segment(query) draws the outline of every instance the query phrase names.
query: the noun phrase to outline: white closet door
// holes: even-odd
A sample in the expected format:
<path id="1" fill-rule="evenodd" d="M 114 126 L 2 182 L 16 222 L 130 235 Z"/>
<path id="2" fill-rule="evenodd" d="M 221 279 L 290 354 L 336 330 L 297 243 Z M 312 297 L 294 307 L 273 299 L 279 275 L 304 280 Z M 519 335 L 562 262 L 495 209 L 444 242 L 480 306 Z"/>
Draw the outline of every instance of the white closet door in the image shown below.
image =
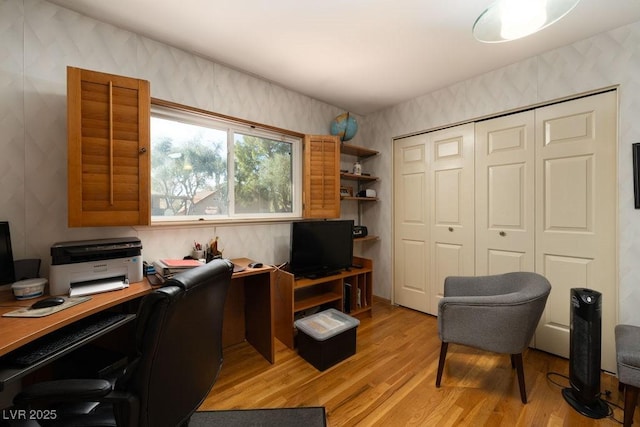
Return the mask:
<path id="1" fill-rule="evenodd" d="M 394 252 L 393 256 L 394 270 L 394 303 L 423 312 L 429 312 L 430 304 L 430 292 L 428 288 L 429 246 L 429 228 L 427 151 L 425 134 L 394 141 Z"/>
<path id="2" fill-rule="evenodd" d="M 431 256 L 430 297 L 431 305 L 429 313 L 437 315 L 439 300 L 443 297 L 444 279 L 448 276 L 472 276 L 475 272 L 474 253 L 474 123 L 464 125 L 429 133 L 427 143 L 428 148 L 431 152 L 430 177 Z"/>
<path id="3" fill-rule="evenodd" d="M 565 357 L 569 357 L 570 313 L 570 289 L 583 287 L 602 292 L 602 369 L 616 372 L 614 329 L 617 317 L 617 225 L 617 174 L 616 170 L 617 142 L 617 95 L 615 91 L 541 108 L 536 111 L 536 200 L 536 270 L 548 278 L 553 287 L 542 319 L 536 333 L 535 347 Z"/>
<path id="4" fill-rule="evenodd" d="M 534 214 L 534 111 L 528 111 L 476 123 L 475 127 L 476 163 L 475 167 L 476 183 L 476 275 L 497 274 L 514 271 L 534 271 Z"/>

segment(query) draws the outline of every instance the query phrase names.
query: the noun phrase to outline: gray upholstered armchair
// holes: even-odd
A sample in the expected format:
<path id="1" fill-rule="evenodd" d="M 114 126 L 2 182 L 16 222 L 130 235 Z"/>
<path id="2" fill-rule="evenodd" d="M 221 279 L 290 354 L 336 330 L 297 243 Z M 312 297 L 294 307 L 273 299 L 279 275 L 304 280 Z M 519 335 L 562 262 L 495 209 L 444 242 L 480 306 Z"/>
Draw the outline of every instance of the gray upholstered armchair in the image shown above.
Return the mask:
<path id="1" fill-rule="evenodd" d="M 544 309 L 551 287 L 547 279 L 538 274 L 529 272 L 515 272 L 498 275 L 474 277 L 449 277 L 444 280 L 444 296 L 439 303 L 438 318 L 439 336 L 442 342 L 436 381 L 436 387 L 440 386 L 446 355 L 449 343 L 461 344 L 492 352 L 510 354 L 512 366 L 517 370 L 521 399 L 523 403 L 527 402 L 522 359 L 522 353 L 528 347 Z"/>

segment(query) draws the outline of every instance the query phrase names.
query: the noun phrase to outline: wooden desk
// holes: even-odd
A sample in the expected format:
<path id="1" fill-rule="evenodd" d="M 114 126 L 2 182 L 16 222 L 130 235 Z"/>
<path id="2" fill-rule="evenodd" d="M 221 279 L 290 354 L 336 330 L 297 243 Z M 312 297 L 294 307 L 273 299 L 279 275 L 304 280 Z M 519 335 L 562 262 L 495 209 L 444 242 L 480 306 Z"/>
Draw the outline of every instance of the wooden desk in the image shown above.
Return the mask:
<path id="1" fill-rule="evenodd" d="M 246 340 L 271 363 L 275 362 L 275 323 L 274 309 L 275 295 L 272 276 L 275 270 L 272 266 L 266 266 L 259 268 L 248 268 L 248 264 L 253 261 L 246 258 L 232 259 L 233 264 L 246 268 L 243 272 L 234 273 L 225 304 L 225 312 L 223 324 L 223 347 L 228 347 Z"/>
<path id="2" fill-rule="evenodd" d="M 223 325 L 223 348 L 247 340 L 270 362 L 274 364 L 275 356 L 274 314 L 273 316 L 274 296 L 271 276 L 275 268 L 269 266 L 252 269 L 247 266 L 252 261 L 246 258 L 231 260 L 234 264 L 245 267 L 244 271 L 233 274 L 231 284 L 225 305 L 225 316 Z M 22 318 L 0 317 L 0 357 L 36 339 L 88 316 L 141 297 L 153 289 L 146 279 L 141 282 L 133 283 L 126 289 L 92 295 L 90 300 L 41 318 Z M 20 301 L 15 300 L 10 290 L 0 291 L 0 315 L 19 308 L 31 306 L 36 299 Z"/>

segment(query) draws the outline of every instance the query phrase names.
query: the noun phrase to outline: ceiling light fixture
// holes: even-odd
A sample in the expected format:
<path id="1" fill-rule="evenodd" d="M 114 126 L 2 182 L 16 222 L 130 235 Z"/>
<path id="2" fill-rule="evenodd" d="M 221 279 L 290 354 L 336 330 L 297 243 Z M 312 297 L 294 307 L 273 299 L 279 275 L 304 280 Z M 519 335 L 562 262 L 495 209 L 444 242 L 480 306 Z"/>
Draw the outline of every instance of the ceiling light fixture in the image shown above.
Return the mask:
<path id="1" fill-rule="evenodd" d="M 577 5 L 580 0 L 497 0 L 480 15 L 473 26 L 473 35 L 478 41 L 489 43 L 498 43 L 517 39 L 527 36 L 543 29 L 559 20 L 571 11 Z"/>

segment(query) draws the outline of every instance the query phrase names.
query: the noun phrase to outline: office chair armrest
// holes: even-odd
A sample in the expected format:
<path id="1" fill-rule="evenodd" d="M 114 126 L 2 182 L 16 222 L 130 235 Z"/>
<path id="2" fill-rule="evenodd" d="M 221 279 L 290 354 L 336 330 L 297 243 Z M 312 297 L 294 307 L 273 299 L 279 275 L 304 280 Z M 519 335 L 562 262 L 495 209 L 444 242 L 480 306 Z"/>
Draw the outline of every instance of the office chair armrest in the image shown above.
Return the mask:
<path id="1" fill-rule="evenodd" d="M 65 380 L 58 380 L 36 383 L 25 388 L 14 398 L 14 404 L 19 405 L 25 405 L 35 401 L 41 401 L 45 400 L 50 401 L 75 401 L 100 400 L 108 395 L 112 391 L 112 386 L 110 382 L 102 379 L 67 379 Z"/>

